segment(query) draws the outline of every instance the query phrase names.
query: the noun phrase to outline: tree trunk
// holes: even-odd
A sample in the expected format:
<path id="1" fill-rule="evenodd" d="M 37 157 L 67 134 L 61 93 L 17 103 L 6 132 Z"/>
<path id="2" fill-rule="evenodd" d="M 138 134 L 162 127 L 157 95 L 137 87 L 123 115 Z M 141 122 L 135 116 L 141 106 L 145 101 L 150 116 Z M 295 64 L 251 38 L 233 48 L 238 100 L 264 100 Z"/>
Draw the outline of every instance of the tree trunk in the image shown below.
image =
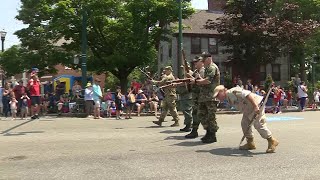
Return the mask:
<path id="1" fill-rule="evenodd" d="M 301 77 L 300 77 L 302 81 L 306 81 L 307 80 L 306 77 L 306 72 L 305 63 L 305 59 L 302 57 L 300 61 L 300 73 Z"/>

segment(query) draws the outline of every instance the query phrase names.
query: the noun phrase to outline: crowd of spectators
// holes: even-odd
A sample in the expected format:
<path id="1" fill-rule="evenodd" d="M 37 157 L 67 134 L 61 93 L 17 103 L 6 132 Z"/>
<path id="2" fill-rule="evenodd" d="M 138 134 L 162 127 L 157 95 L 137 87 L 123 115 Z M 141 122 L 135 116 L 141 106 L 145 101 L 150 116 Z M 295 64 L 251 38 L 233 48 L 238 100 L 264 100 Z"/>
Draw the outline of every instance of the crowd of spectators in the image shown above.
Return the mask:
<path id="1" fill-rule="evenodd" d="M 268 98 L 266 105 L 266 112 L 271 113 L 278 113 L 278 114 L 282 113 L 282 109 L 294 108 L 298 108 L 301 112 L 305 111 L 306 107 L 309 107 L 313 109 L 317 109 L 320 107 L 319 100 L 320 94 L 320 90 L 316 87 L 313 93 L 313 97 L 308 97 L 308 89 L 304 81 L 294 81 L 294 85 L 293 89 L 286 89 L 280 86 L 275 84 Z M 240 77 L 234 77 L 233 82 L 235 87 L 237 86 L 250 91 L 259 95 L 264 96 L 266 95 L 268 90 L 261 87 L 257 85 L 253 85 L 250 79 L 247 80 L 246 84 L 243 85 L 242 81 Z"/>

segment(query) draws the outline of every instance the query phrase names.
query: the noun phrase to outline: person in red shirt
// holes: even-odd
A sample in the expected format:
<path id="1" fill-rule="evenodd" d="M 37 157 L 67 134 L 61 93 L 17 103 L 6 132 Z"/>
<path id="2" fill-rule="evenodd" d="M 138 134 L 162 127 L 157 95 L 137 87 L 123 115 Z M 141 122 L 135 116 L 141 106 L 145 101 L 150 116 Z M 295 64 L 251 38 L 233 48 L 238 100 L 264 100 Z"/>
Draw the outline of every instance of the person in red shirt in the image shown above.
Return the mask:
<path id="1" fill-rule="evenodd" d="M 39 119 L 39 116 L 38 116 L 40 109 L 40 82 L 38 76 L 36 74 L 32 74 L 31 77 L 31 78 L 28 83 L 28 87 L 30 92 L 31 106 L 32 104 L 31 113 L 31 118 L 34 119 Z M 34 110 L 35 114 L 33 116 L 33 112 Z"/>
<path id="2" fill-rule="evenodd" d="M 275 88 L 274 96 L 274 100 L 275 104 L 274 113 L 279 113 L 280 115 L 281 111 L 281 106 L 280 102 L 281 98 L 282 90 L 278 88 Z"/>
<path id="3" fill-rule="evenodd" d="M 137 82 L 135 81 L 137 80 L 133 80 L 131 84 L 131 88 L 133 89 L 133 93 L 136 94 L 138 94 L 138 92 L 141 88 L 141 84 Z"/>
<path id="4" fill-rule="evenodd" d="M 13 91 L 15 95 L 15 97 L 18 101 L 18 105 L 17 109 L 19 113 L 20 112 L 21 104 L 22 106 L 22 101 L 21 97 L 25 94 L 26 90 L 26 87 L 23 86 L 23 81 L 21 80 L 17 83 L 20 83 L 14 87 Z"/>
<path id="5" fill-rule="evenodd" d="M 291 107 L 292 105 L 292 92 L 290 89 L 287 93 L 288 106 Z"/>

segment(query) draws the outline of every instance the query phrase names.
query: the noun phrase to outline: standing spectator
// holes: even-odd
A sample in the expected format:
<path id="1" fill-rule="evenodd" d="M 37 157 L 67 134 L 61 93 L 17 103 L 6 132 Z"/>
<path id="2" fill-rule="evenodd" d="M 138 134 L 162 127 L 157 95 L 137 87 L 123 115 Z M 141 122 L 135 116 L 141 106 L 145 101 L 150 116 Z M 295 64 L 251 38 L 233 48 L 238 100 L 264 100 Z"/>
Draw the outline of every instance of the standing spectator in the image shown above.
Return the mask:
<path id="1" fill-rule="evenodd" d="M 247 82 L 246 86 L 245 84 L 245 89 L 250 91 L 253 92 L 254 92 L 254 88 L 252 84 L 252 80 L 250 79 L 248 79 Z"/>
<path id="2" fill-rule="evenodd" d="M 292 91 L 290 90 L 289 89 L 286 95 L 287 103 L 290 108 L 292 105 Z"/>
<path id="3" fill-rule="evenodd" d="M 48 94 L 53 93 L 53 86 L 52 81 L 47 82 L 44 86 L 44 94 Z"/>
<path id="4" fill-rule="evenodd" d="M 27 118 L 28 114 L 28 100 L 30 100 L 30 99 L 27 94 L 28 93 L 24 93 L 24 94 L 21 98 L 22 101 L 21 106 L 21 110 L 20 108 L 21 112 L 20 111 L 21 118 L 22 120 L 26 118 Z"/>
<path id="5" fill-rule="evenodd" d="M 3 91 L 2 104 L 3 102 L 3 112 L 5 117 L 8 117 L 8 114 L 10 110 L 10 105 L 9 107 L 10 98 L 12 97 L 10 97 L 12 93 L 12 89 L 10 87 L 9 83 L 7 83 L 6 82 L 5 87 Z"/>
<path id="6" fill-rule="evenodd" d="M 320 98 L 319 100 L 320 94 L 319 89 L 315 89 L 314 93 L 313 94 L 314 98 L 314 102 L 312 108 L 313 109 L 317 109 L 317 107 L 319 104 Z"/>
<path id="7" fill-rule="evenodd" d="M 142 87 L 140 83 L 138 83 L 134 78 L 131 83 L 131 89 L 133 89 L 133 93 L 136 94 L 137 94 L 141 87 Z"/>
<path id="8" fill-rule="evenodd" d="M 72 95 L 76 95 L 80 93 L 78 92 L 81 92 L 82 88 L 79 84 L 79 82 L 77 81 L 75 81 L 73 86 L 72 89 Z"/>
<path id="9" fill-rule="evenodd" d="M 93 91 L 94 107 L 94 119 L 98 119 L 102 118 L 100 116 L 100 110 L 101 104 L 100 100 L 102 99 L 102 93 L 100 85 L 101 80 L 98 78 L 96 78 L 93 85 Z"/>
<path id="10" fill-rule="evenodd" d="M 138 116 L 140 116 L 141 111 L 145 106 L 146 104 L 144 103 L 148 100 L 147 98 L 143 92 L 142 90 L 139 90 L 137 95 L 136 96 L 136 103 Z"/>
<path id="11" fill-rule="evenodd" d="M 126 115 L 125 119 L 132 119 L 131 116 L 132 111 L 133 111 L 134 106 L 136 99 L 135 101 L 135 96 L 132 92 L 134 91 L 132 90 L 129 88 L 128 88 L 126 96 Z"/>
<path id="12" fill-rule="evenodd" d="M 56 88 L 55 91 L 56 95 L 56 99 L 58 99 L 59 100 L 61 96 L 65 93 L 65 83 L 60 82 L 60 80 L 57 80 L 56 82 L 57 84 L 55 88 Z"/>
<path id="13" fill-rule="evenodd" d="M 3 104 L 2 100 L 3 96 L 3 87 L 0 87 L 0 113 L 2 116 L 3 112 Z"/>
<path id="14" fill-rule="evenodd" d="M 13 91 L 15 95 L 16 100 L 18 100 L 18 112 L 20 112 L 20 108 L 22 103 L 22 101 L 21 97 L 25 94 L 26 90 L 26 87 L 23 86 L 23 82 L 21 79 L 18 83 L 18 85 L 16 85 L 13 89 Z"/>
<path id="15" fill-rule="evenodd" d="M 31 106 L 32 106 L 31 111 L 31 118 L 34 119 L 39 119 L 39 116 L 38 116 L 40 109 L 40 104 L 41 106 L 40 99 L 40 82 L 38 76 L 36 74 L 32 74 L 31 78 L 28 83 L 28 88 L 30 92 Z M 36 113 L 33 115 L 34 111 Z"/>
<path id="16" fill-rule="evenodd" d="M 93 90 L 92 85 L 91 83 L 87 83 L 85 91 L 85 98 L 84 96 L 85 102 L 85 108 L 87 115 L 87 117 L 92 117 L 91 114 L 94 110 L 94 105 Z"/>
<path id="17" fill-rule="evenodd" d="M 106 109 L 109 110 L 112 102 L 113 102 L 112 93 L 110 89 L 107 89 L 107 91 L 104 95 L 103 99 L 106 104 Z M 106 116 L 111 116 L 108 112 L 108 115 Z"/>
<path id="18" fill-rule="evenodd" d="M 239 87 L 243 89 L 244 88 L 242 80 L 239 78 L 237 83 L 237 87 Z"/>
<path id="19" fill-rule="evenodd" d="M 17 119 L 16 118 L 17 111 L 18 107 L 18 102 L 15 97 L 12 97 L 10 103 L 9 101 L 11 111 L 12 119 L 13 120 Z"/>
<path id="20" fill-rule="evenodd" d="M 154 112 L 156 117 L 158 117 L 157 113 L 158 107 L 159 99 L 156 94 L 156 92 L 152 92 L 152 94 L 149 100 L 150 108 L 151 113 L 153 110 Z"/>
<path id="21" fill-rule="evenodd" d="M 117 119 L 122 119 L 121 116 L 121 111 L 123 110 L 122 105 L 122 97 L 121 88 L 119 87 L 117 87 L 115 99 L 116 111 L 116 119 L 119 120 Z"/>
<path id="22" fill-rule="evenodd" d="M 300 108 L 302 109 L 300 109 L 302 112 L 305 111 L 306 100 L 308 96 L 307 91 L 308 91 L 307 86 L 306 86 L 304 81 L 302 81 L 298 87 L 298 96 L 300 104 Z"/>

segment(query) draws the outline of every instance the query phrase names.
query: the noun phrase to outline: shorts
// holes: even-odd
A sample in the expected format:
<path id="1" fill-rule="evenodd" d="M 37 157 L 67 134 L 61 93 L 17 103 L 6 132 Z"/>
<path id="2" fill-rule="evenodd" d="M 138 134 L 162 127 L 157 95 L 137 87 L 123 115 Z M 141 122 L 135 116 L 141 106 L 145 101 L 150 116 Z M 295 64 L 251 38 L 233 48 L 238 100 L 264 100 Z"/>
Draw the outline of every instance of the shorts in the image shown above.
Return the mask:
<path id="1" fill-rule="evenodd" d="M 27 115 L 28 111 L 28 107 L 21 107 L 21 114 L 25 114 L 26 113 Z"/>
<path id="2" fill-rule="evenodd" d="M 94 107 L 96 108 L 100 108 L 101 107 L 101 103 L 100 100 L 94 100 Z"/>
<path id="3" fill-rule="evenodd" d="M 17 112 L 17 109 L 11 109 L 11 113 L 14 114 L 18 113 Z"/>
<path id="4" fill-rule="evenodd" d="M 40 105 L 40 96 L 31 96 L 30 100 L 31 98 L 31 104 L 32 106 L 39 105 Z"/>

